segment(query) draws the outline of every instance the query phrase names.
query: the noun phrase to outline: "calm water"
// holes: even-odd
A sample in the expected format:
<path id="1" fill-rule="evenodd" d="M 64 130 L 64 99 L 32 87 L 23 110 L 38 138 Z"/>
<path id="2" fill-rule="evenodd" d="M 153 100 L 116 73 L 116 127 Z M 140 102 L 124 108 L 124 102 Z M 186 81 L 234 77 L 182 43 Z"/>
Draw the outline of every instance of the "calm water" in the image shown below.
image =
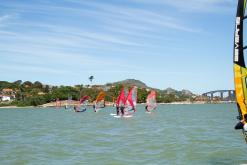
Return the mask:
<path id="1" fill-rule="evenodd" d="M 90 109 L 83 113 L 68 112 L 63 109 L 50 108 L 44 109 L 39 108 L 29 109 L 0 109 L 0 164 L 55 164 L 59 165 L 64 164 L 93 164 L 97 165 L 102 164 L 112 165 L 147 164 L 201 164 L 242 164 L 247 163 L 246 150 L 247 146 L 244 141 L 240 131 L 235 131 L 233 128 L 236 122 L 235 116 L 237 115 L 235 104 L 225 104 L 223 105 L 160 105 L 155 113 L 151 114 L 144 113 L 144 106 L 139 106 L 137 112 L 133 118 L 123 119 L 114 118 L 108 114 L 115 112 L 112 107 L 106 108 L 102 111 L 95 113 Z"/>

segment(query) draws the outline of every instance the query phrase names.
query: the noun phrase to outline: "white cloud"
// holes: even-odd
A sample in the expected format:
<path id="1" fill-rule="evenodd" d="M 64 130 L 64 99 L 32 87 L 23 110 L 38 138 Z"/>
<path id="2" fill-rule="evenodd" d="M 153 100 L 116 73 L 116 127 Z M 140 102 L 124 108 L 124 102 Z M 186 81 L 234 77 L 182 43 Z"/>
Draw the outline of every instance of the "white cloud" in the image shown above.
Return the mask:
<path id="1" fill-rule="evenodd" d="M 12 32 L 4 30 L 0 30 L 0 34 L 3 35 L 8 35 L 11 36 L 9 35 L 13 36 L 17 34 L 14 32 Z"/>
<path id="2" fill-rule="evenodd" d="M 97 15 L 105 15 L 107 19 L 111 19 L 118 22 L 121 21 L 125 22 L 128 26 L 135 25 L 135 30 L 137 28 L 136 27 L 140 27 L 144 30 L 149 29 L 155 30 L 158 28 L 166 28 L 174 30 L 184 31 L 191 32 L 196 32 L 201 31 L 193 27 L 186 27 L 188 26 L 182 24 L 182 21 L 175 17 L 169 16 L 168 14 L 151 11 L 150 10 L 136 7 L 137 8 L 122 6 L 109 4 L 101 3 L 89 2 L 91 3 L 86 3 L 88 6 L 96 8 L 99 14 Z M 113 23 L 113 25 L 117 25 L 115 24 Z M 121 28 L 121 26 L 118 27 Z"/>
<path id="3" fill-rule="evenodd" d="M 0 23 L 4 23 L 3 22 L 8 20 L 13 17 L 10 15 L 2 15 L 4 16 L 0 16 Z"/>
<path id="4" fill-rule="evenodd" d="M 29 47 L 18 44 L 11 45 L 2 43 L 0 46 L 0 57 L 8 57 L 10 63 L 21 65 L 54 66 L 62 67 L 83 68 L 82 70 L 95 70 L 102 71 L 102 68 L 109 68 L 131 69 L 135 69 L 139 68 L 132 65 L 132 66 L 127 63 L 128 59 L 121 57 L 116 56 L 112 57 L 101 56 L 98 54 L 88 54 L 81 52 L 83 51 L 77 52 L 73 52 L 50 48 L 43 45 L 38 45 L 28 44 Z"/>
<path id="5" fill-rule="evenodd" d="M 232 7 L 236 7 L 234 6 L 236 2 L 234 2 L 231 0 L 186 0 L 188 1 L 180 0 L 151 0 L 153 1 L 147 0 L 132 0 L 135 2 L 144 4 L 155 5 L 161 5 L 166 6 L 168 5 L 174 7 L 180 11 L 187 12 L 218 12 L 216 13 L 226 12 L 232 10 Z"/>
<path id="6" fill-rule="evenodd" d="M 174 16 L 169 16 L 169 13 L 165 13 L 158 11 L 152 11 L 147 8 L 133 7 L 114 4 L 116 5 L 106 3 L 91 1 L 72 1 L 70 0 L 67 2 L 79 4 L 73 8 L 69 6 L 61 6 L 61 4 L 56 5 L 51 3 L 48 7 L 47 3 L 35 5 L 36 6 L 25 4 L 14 4 L 16 5 L 8 4 L 17 10 L 17 12 L 44 13 L 43 14 L 51 13 L 55 16 L 61 16 L 61 14 L 68 16 L 72 16 L 82 20 L 86 17 L 98 22 L 100 28 L 101 24 L 110 26 L 115 26 L 118 28 L 123 29 L 127 27 L 132 30 L 135 30 L 135 32 L 146 30 L 151 30 L 155 31 L 156 29 L 161 27 L 176 30 L 192 32 L 198 32 L 199 30 L 193 27 L 189 27 L 183 24 L 181 20 Z M 180 3 L 174 3 L 174 1 L 154 1 L 137 0 L 138 2 L 147 3 L 154 3 L 167 4 L 179 7 Z M 123 22 L 127 25 L 122 26 L 118 26 L 115 22 Z M 186 5 L 187 3 L 183 2 L 182 4 Z M 106 23 L 105 20 L 109 20 Z"/>
<path id="7" fill-rule="evenodd" d="M 0 16 L 0 28 L 3 28 L 7 26 L 11 20 L 12 20 L 18 16 L 16 14 L 10 15 L 11 14 L 7 14 L 5 15 Z"/>

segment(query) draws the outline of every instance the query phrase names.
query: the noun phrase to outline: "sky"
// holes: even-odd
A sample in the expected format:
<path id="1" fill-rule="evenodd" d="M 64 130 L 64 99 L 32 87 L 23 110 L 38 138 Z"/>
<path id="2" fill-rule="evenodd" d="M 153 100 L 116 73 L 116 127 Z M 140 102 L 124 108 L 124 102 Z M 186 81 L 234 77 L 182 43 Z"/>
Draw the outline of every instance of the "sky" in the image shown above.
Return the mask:
<path id="1" fill-rule="evenodd" d="M 90 84 L 88 77 L 94 75 L 93 84 L 103 84 L 128 79 L 139 79 L 151 87 L 165 89 L 169 87 L 179 90 L 186 89 L 198 94 L 219 89 L 233 89 L 233 38 L 237 1 L 233 0 L 119 0 L 1 0 L 0 7 L 0 80 L 12 82 L 18 80 L 40 81 L 45 84 L 56 85 L 63 85 Z"/>

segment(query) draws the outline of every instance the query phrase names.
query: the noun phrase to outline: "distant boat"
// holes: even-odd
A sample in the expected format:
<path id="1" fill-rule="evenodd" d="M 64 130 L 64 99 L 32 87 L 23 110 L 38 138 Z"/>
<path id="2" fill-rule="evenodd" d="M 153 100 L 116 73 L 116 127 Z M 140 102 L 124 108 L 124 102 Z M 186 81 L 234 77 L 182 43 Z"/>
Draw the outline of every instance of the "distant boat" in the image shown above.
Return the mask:
<path id="1" fill-rule="evenodd" d="M 239 115 L 237 118 L 240 120 L 239 124 L 243 126 L 239 127 L 243 130 L 243 134 L 246 142 L 247 144 L 247 133 L 245 129 L 245 126 L 247 126 L 246 122 L 247 106 L 246 108 L 247 98 L 247 91 L 246 82 L 247 74 L 247 70 L 244 59 L 244 51 L 247 47 L 243 45 L 243 40 L 244 34 L 243 36 L 244 24 L 244 19 L 246 18 L 245 14 L 246 4 L 246 0 L 239 0 L 238 3 L 236 18 L 235 30 L 234 39 L 234 60 L 233 58 L 234 66 L 234 78 L 235 88 L 236 98 Z M 240 129 L 236 128 L 236 124 L 235 129 Z"/>
<path id="2" fill-rule="evenodd" d="M 88 96 L 83 96 L 80 100 L 79 104 L 75 107 L 75 112 L 85 112 L 87 109 L 88 101 L 90 97 Z"/>
<path id="3" fill-rule="evenodd" d="M 105 91 L 104 93 L 103 91 L 99 93 L 95 101 L 94 107 L 94 111 L 97 112 L 103 108 L 105 107 Z"/>
<path id="4" fill-rule="evenodd" d="M 149 112 L 154 111 L 152 110 L 156 109 L 157 105 L 156 100 L 156 92 L 154 90 L 150 90 L 152 91 L 148 94 L 146 101 L 146 105 L 147 103 L 146 107 L 146 111 Z"/>

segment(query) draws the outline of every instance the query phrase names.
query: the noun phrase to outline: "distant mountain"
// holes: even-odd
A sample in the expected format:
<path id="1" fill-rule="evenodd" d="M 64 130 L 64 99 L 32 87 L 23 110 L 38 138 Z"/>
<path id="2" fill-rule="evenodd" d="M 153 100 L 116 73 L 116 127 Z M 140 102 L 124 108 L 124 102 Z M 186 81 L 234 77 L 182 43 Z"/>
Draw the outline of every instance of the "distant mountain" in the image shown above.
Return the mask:
<path id="1" fill-rule="evenodd" d="M 140 88 L 149 88 L 147 89 L 151 88 L 146 85 L 146 84 L 139 80 L 131 79 L 127 79 L 125 80 L 112 83 L 108 83 L 107 85 L 116 85 L 121 84 L 125 86 L 136 86 Z"/>
<path id="2" fill-rule="evenodd" d="M 153 89 L 161 93 L 166 94 L 173 94 L 179 96 L 183 95 L 188 96 L 192 96 L 194 95 L 191 91 L 183 89 L 182 91 L 178 91 L 172 88 L 170 88 L 170 87 L 164 90 L 152 88 L 153 87 L 148 87 L 145 83 L 139 80 L 133 79 L 126 79 L 126 80 L 110 83 L 108 83 L 104 86 L 118 85 L 120 84 L 126 86 L 136 86 L 140 88 Z"/>
<path id="3" fill-rule="evenodd" d="M 168 88 L 162 91 L 165 93 L 168 94 L 174 94 L 178 92 L 176 90 L 169 87 L 170 88 Z"/>
<path id="4" fill-rule="evenodd" d="M 187 95 L 194 95 L 191 91 L 183 89 L 181 92 L 182 94 Z"/>

